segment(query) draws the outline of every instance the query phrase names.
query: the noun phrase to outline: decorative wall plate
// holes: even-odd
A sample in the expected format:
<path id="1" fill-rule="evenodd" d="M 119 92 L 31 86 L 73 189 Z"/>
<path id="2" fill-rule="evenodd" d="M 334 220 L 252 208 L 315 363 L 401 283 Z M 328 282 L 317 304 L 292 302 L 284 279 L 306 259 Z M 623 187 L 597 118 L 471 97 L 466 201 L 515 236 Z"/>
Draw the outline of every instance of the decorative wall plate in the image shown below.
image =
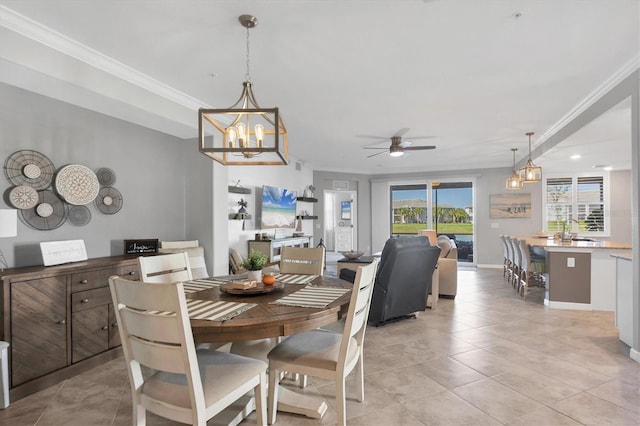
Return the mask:
<path id="1" fill-rule="evenodd" d="M 68 220 L 72 225 L 79 226 L 84 226 L 88 224 L 91 220 L 91 213 L 88 207 L 82 205 L 80 206 L 70 206 L 68 216 Z"/>
<path id="2" fill-rule="evenodd" d="M 25 185 L 29 186 L 37 190 L 43 190 L 47 188 L 51 185 L 55 169 L 53 164 L 50 159 L 43 154 L 32 150 L 22 150 L 12 153 L 6 160 L 4 166 L 5 175 L 10 182 L 16 186 Z"/>
<path id="3" fill-rule="evenodd" d="M 110 187 L 102 187 L 99 191 L 94 203 L 98 210 L 105 214 L 114 214 L 118 212 L 122 207 L 123 203 L 123 199 L 121 194 L 116 188 Z"/>
<path id="4" fill-rule="evenodd" d="M 67 203 L 74 205 L 85 205 L 93 201 L 98 194 L 100 188 L 98 180 L 95 173 L 87 167 L 80 165 L 69 165 L 60 169 L 57 174 L 55 182 L 56 190 Z"/>
<path id="5" fill-rule="evenodd" d="M 20 210 L 23 221 L 29 226 L 35 229 L 42 230 L 50 230 L 58 228 L 66 221 L 68 212 L 66 204 L 50 190 L 38 191 L 38 204 L 33 208 Z"/>
<path id="6" fill-rule="evenodd" d="M 99 168 L 96 172 L 96 174 L 98 181 L 101 186 L 112 186 L 115 184 L 116 178 L 114 171 L 108 168 Z"/>
<path id="7" fill-rule="evenodd" d="M 32 208 L 36 206 L 39 200 L 38 193 L 35 188 L 25 185 L 21 185 L 15 187 L 10 191 L 9 196 L 10 203 L 17 209 L 27 209 Z"/>

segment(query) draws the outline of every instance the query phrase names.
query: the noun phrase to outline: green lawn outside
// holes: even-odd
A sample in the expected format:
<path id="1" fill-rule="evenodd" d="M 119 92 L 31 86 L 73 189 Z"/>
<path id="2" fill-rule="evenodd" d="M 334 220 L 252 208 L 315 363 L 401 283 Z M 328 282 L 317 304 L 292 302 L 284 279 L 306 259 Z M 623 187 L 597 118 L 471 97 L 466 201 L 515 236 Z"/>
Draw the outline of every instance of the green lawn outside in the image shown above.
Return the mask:
<path id="1" fill-rule="evenodd" d="M 444 224 L 438 224 L 437 231 L 440 234 L 450 234 L 469 235 L 473 234 L 473 224 L 469 223 L 446 223 Z M 419 223 L 407 223 L 403 224 L 392 224 L 392 234 L 417 234 L 419 230 L 427 229 L 427 225 Z"/>

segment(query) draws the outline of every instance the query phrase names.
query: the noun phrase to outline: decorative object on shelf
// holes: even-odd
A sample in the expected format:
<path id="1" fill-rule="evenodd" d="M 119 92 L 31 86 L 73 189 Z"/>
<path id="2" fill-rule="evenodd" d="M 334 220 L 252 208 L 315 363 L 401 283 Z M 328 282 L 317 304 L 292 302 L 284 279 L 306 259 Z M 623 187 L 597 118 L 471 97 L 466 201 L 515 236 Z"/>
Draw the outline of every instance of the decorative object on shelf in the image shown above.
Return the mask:
<path id="1" fill-rule="evenodd" d="M 86 206 L 82 205 L 83 206 L 72 206 L 69 208 L 68 219 L 71 224 L 77 226 L 84 226 L 90 223 L 92 217 L 90 210 Z"/>
<path id="2" fill-rule="evenodd" d="M 20 185 L 15 187 L 10 191 L 9 196 L 10 203 L 17 209 L 27 209 L 35 207 L 37 204 L 39 199 L 37 190 L 32 187 L 25 185 Z"/>
<path id="3" fill-rule="evenodd" d="M 360 251 L 342 251 L 340 252 L 346 259 L 350 260 L 354 260 L 357 259 L 362 256 L 363 256 L 364 253 Z"/>
<path id="4" fill-rule="evenodd" d="M 199 113 L 199 151 L 224 165 L 288 165 L 288 134 L 278 108 L 262 108 L 258 105 L 253 93 L 250 75 L 249 58 L 249 30 L 257 25 L 257 18 L 251 15 L 242 15 L 238 18 L 242 26 L 246 28 L 246 71 L 242 94 L 236 103 L 227 109 L 210 109 L 200 108 Z"/>
<path id="5" fill-rule="evenodd" d="M 130 240 L 124 240 L 124 255 L 130 254 L 153 253 L 158 253 L 158 239 L 132 239 Z"/>
<path id="6" fill-rule="evenodd" d="M 38 191 L 38 204 L 33 208 L 21 210 L 21 216 L 23 221 L 29 226 L 35 229 L 42 230 L 50 230 L 55 229 L 62 225 L 67 220 L 68 212 L 67 205 L 56 195 L 50 190 Z"/>
<path id="7" fill-rule="evenodd" d="M 237 205 L 240 206 L 238 212 L 238 213 L 243 215 L 247 213 L 246 207 L 248 206 L 248 202 L 242 198 L 237 202 Z"/>
<path id="8" fill-rule="evenodd" d="M 55 182 L 56 190 L 67 203 L 74 205 L 85 205 L 94 201 L 100 190 L 100 186 L 96 174 L 86 166 L 75 164 L 65 166 L 58 171 Z"/>
<path id="9" fill-rule="evenodd" d="M 71 262 L 84 261 L 88 259 L 85 245 L 83 240 L 70 240 L 66 241 L 61 241 L 41 242 L 40 247 L 44 265 L 45 266 L 57 265 Z"/>
<path id="10" fill-rule="evenodd" d="M 116 188 L 112 187 L 105 187 L 100 189 L 94 203 L 97 209 L 103 213 L 110 215 L 119 212 L 123 205 L 123 199 L 121 193 Z"/>
<path id="11" fill-rule="evenodd" d="M 542 181 L 542 168 L 534 164 L 531 157 L 531 137 L 535 132 L 527 132 L 526 134 L 529 139 L 529 155 L 528 160 L 525 166 L 518 171 L 520 177 L 523 183 L 534 183 Z"/>
<path id="12" fill-rule="evenodd" d="M 16 186 L 25 185 L 29 186 L 37 190 L 44 190 L 50 186 L 55 172 L 55 167 L 49 158 L 43 154 L 39 152 L 31 150 L 21 150 L 13 153 L 6 159 L 4 166 L 5 175 L 10 182 Z"/>
<path id="13" fill-rule="evenodd" d="M 116 176 L 114 171 L 109 168 L 104 167 L 100 168 L 96 171 L 96 174 L 98 181 L 101 186 L 109 187 L 114 185 L 116 180 Z"/>
<path id="14" fill-rule="evenodd" d="M 13 209 L 0 209 L 0 238 L 17 237 L 17 210 Z M 8 267 L 7 261 L 0 249 L 0 271 L 2 271 Z"/>
<path id="15" fill-rule="evenodd" d="M 248 279 L 254 281 L 261 282 L 262 278 L 262 270 L 268 261 L 268 257 L 264 254 L 260 252 L 255 250 L 251 250 L 247 258 L 244 259 L 241 266 L 248 271 Z"/>
<path id="16" fill-rule="evenodd" d="M 513 168 L 511 176 L 506 180 L 506 189 L 512 190 L 523 189 L 523 183 L 521 178 L 515 168 L 515 152 L 519 149 L 515 148 L 510 148 L 513 153 Z"/>
<path id="17" fill-rule="evenodd" d="M 315 187 L 311 184 L 304 189 L 303 194 L 304 198 L 314 198 Z"/>

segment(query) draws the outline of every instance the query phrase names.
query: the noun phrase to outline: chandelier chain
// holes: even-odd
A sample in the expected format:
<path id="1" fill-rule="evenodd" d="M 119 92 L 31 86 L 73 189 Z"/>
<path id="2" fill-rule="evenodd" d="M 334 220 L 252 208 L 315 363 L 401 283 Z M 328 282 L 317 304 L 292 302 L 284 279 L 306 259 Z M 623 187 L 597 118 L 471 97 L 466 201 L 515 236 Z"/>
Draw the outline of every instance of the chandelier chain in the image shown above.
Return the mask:
<path id="1" fill-rule="evenodd" d="M 250 40 L 249 27 L 247 27 L 246 30 L 246 68 L 245 81 L 251 81 L 250 74 Z"/>

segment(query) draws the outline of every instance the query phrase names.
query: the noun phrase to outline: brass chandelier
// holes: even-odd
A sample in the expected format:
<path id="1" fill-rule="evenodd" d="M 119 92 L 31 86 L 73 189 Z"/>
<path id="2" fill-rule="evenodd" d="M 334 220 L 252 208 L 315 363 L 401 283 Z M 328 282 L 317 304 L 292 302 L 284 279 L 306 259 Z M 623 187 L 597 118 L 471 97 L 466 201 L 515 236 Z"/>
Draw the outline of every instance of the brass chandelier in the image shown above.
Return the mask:
<path id="1" fill-rule="evenodd" d="M 512 173 L 510 177 L 506 179 L 506 189 L 512 190 L 523 189 L 523 182 L 519 174 L 515 168 L 515 152 L 519 149 L 515 148 L 510 148 L 513 153 L 513 168 Z"/>
<path id="2" fill-rule="evenodd" d="M 231 107 L 224 109 L 210 109 L 200 108 L 199 113 L 199 151 L 223 165 L 288 165 L 288 148 L 287 131 L 278 108 L 261 108 L 258 104 L 253 93 L 253 87 L 250 76 L 249 57 L 249 30 L 257 25 L 257 18 L 251 15 L 242 15 L 238 18 L 242 26 L 246 28 L 246 73 L 240 98 Z"/>
<path id="3" fill-rule="evenodd" d="M 518 173 L 523 183 L 534 183 L 542 181 L 542 168 L 534 164 L 531 158 L 531 136 L 535 133 L 531 132 L 525 133 L 529 138 L 529 155 L 528 160 L 526 164 L 523 168 L 519 169 Z"/>

